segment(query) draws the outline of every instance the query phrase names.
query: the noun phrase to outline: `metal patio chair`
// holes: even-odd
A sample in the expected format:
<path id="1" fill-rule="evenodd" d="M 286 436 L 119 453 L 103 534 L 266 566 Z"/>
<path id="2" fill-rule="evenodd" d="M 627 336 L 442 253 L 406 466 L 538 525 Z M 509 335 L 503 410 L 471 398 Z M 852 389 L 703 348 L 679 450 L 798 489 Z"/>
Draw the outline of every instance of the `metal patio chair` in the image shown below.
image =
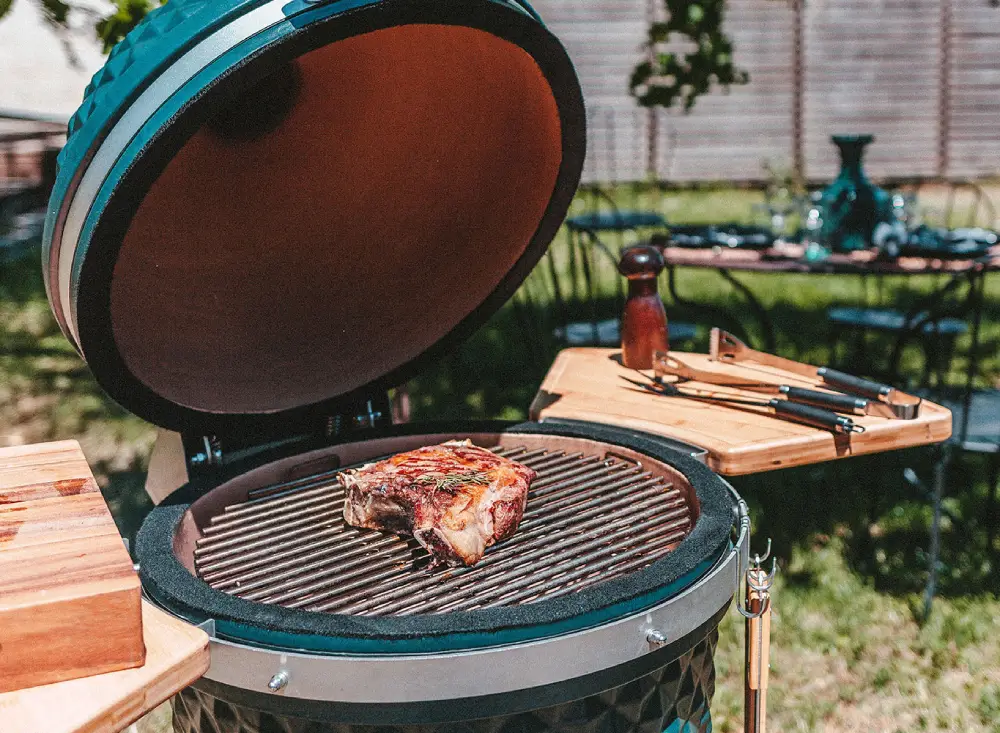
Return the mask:
<path id="1" fill-rule="evenodd" d="M 981 456 L 985 461 L 987 492 L 982 510 L 970 518 L 975 526 L 985 530 L 987 551 L 994 557 L 1000 556 L 995 547 L 1000 521 L 998 509 L 998 492 L 1000 488 L 1000 389 L 977 387 L 979 329 L 987 274 L 983 273 L 971 281 L 969 297 L 963 301 L 964 307 L 972 312 L 972 339 L 964 385 L 956 385 L 948 380 L 950 355 L 947 363 L 923 348 L 924 367 L 918 380 L 910 382 L 907 389 L 950 408 L 953 418 L 952 437 L 943 445 L 934 447 L 936 457 L 930 488 L 909 468 L 903 473 L 908 483 L 921 491 L 931 503 L 933 512 L 929 552 L 929 575 L 924 597 L 924 614 L 929 615 L 936 590 L 940 559 L 941 519 L 946 512 L 943 503 L 952 458 L 956 452 Z M 906 314 L 908 328 L 901 332 L 889 357 L 890 369 L 898 373 L 901 356 L 909 343 L 926 340 L 928 331 L 949 318 L 939 312 L 937 322 L 928 314 Z M 951 284 L 959 282 L 960 278 L 955 277 Z"/>

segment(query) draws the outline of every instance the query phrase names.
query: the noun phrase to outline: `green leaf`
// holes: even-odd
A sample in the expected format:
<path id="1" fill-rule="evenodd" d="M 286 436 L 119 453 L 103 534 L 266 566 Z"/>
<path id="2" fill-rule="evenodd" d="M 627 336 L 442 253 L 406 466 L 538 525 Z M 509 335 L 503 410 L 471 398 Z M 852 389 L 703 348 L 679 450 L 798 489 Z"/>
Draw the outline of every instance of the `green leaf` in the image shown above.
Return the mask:
<path id="1" fill-rule="evenodd" d="M 685 110 L 690 110 L 700 96 L 709 93 L 716 85 L 727 89 L 730 85 L 747 83 L 749 76 L 745 71 L 734 67 L 732 41 L 723 30 L 725 0 L 663 0 L 667 20 L 650 24 L 644 51 L 651 56 L 635 67 L 629 81 L 630 92 L 642 106 L 651 107 L 655 106 L 670 107 L 679 101 Z M 656 46 L 674 40 L 693 42 L 693 50 L 687 51 L 660 52 Z"/>
<path id="2" fill-rule="evenodd" d="M 116 10 L 96 24 L 96 32 L 98 39 L 102 41 L 104 53 L 107 53 L 144 19 L 146 15 L 158 5 L 165 3 L 148 0 L 116 0 Z"/>
<path id="3" fill-rule="evenodd" d="M 69 4 L 60 0 L 41 0 L 41 6 L 44 18 L 51 24 L 63 28 L 67 27 L 68 16 L 70 11 Z"/>
<path id="4" fill-rule="evenodd" d="M 13 0 L 0 0 L 0 18 L 3 18 L 11 9 L 13 4 Z"/>

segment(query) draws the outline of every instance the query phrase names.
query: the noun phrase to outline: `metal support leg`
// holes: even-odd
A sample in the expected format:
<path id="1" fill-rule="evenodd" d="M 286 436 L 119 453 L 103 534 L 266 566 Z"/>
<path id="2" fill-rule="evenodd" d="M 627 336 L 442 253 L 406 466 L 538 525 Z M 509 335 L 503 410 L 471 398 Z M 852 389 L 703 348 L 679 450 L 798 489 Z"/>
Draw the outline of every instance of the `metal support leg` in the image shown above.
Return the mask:
<path id="1" fill-rule="evenodd" d="M 994 544 L 997 530 L 997 493 L 1000 488 L 1000 451 L 989 455 L 989 469 L 987 477 L 987 499 L 984 511 L 984 518 L 987 528 L 987 551 L 991 554 L 995 554 Z"/>
<path id="2" fill-rule="evenodd" d="M 958 439 L 963 442 L 967 439 L 972 400 L 979 363 L 980 335 L 986 276 L 986 271 L 982 269 L 970 273 L 970 307 L 973 318 L 964 404 L 963 419 Z"/>
<path id="3" fill-rule="evenodd" d="M 923 615 L 924 622 L 930 617 L 932 602 L 937 590 L 938 571 L 940 560 L 940 546 L 942 505 L 944 490 L 944 484 L 950 459 L 950 447 L 946 445 L 941 447 L 934 466 L 932 494 L 933 516 L 930 537 L 929 562 L 929 574 L 924 596 Z"/>

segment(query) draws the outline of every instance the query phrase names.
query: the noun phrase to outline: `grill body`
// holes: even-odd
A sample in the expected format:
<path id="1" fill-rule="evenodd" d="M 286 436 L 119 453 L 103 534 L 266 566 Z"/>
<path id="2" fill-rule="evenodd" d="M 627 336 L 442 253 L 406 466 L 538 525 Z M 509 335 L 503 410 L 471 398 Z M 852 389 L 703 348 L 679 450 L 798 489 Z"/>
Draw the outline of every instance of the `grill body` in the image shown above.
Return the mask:
<path id="1" fill-rule="evenodd" d="M 710 731 L 709 705 L 714 687 L 713 655 L 718 624 L 730 604 L 744 560 L 748 524 L 744 505 L 720 477 L 652 436 L 600 425 L 528 424 L 491 429 L 462 425 L 427 434 L 396 427 L 366 440 L 237 470 L 216 486 L 190 486 L 178 494 L 199 495 L 191 504 L 157 507 L 143 526 L 136 545 L 146 592 L 166 609 L 213 633 L 212 666 L 205 678 L 175 700 L 175 730 L 183 732 L 302 731 L 426 732 L 545 731 Z M 340 526 L 336 490 L 322 485 L 337 469 L 423 445 L 461 437 L 542 467 L 530 496 L 526 518 L 514 539 L 491 550 L 477 567 L 428 573 L 420 550 L 395 537 Z M 295 518 L 333 533 L 331 560 L 307 559 L 295 547 Z M 365 574 L 356 570 L 358 556 L 366 557 L 375 571 L 365 593 Z M 594 532 L 588 521 L 607 515 L 604 532 Z M 268 687 L 280 675 L 288 684 Z"/>
<path id="2" fill-rule="evenodd" d="M 711 729 L 710 705 L 715 685 L 714 652 L 719 633 L 714 630 L 692 648 L 658 669 L 617 687 L 565 703 L 509 715 L 428 725 L 361 725 L 316 720 L 302 717 L 263 711 L 249 705 L 226 700 L 226 695 L 233 692 L 208 683 L 201 683 L 184 691 L 173 699 L 174 733 L 358 733 L 708 733 Z"/>

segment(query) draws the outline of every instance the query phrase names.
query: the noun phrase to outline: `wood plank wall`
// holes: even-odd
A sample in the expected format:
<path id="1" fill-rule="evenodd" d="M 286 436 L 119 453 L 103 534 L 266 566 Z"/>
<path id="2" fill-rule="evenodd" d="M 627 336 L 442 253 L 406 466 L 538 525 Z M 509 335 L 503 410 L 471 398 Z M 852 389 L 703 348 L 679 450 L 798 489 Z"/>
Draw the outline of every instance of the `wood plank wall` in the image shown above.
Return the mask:
<path id="1" fill-rule="evenodd" d="M 950 97 L 949 129 L 947 139 L 947 173 L 957 177 L 996 176 L 1000 170 L 1000 8 L 985 0 L 942 0 L 950 3 L 951 9 L 949 81 Z"/>
<path id="2" fill-rule="evenodd" d="M 876 139 L 866 154 L 866 171 L 875 178 L 896 175 L 931 177 L 937 172 L 941 34 L 939 0 L 807 0 L 805 8 L 805 157 L 810 177 L 830 178 L 839 170 L 839 157 L 828 139 L 835 133 L 873 133 Z"/>
<path id="3" fill-rule="evenodd" d="M 877 137 L 867 156 L 868 171 L 874 178 L 979 178 L 1000 176 L 1000 9 L 989 0 L 808 0 L 796 9 L 796 0 L 728 0 L 726 26 L 735 43 L 737 63 L 751 73 L 751 84 L 701 97 L 690 114 L 639 109 L 628 94 L 626 80 L 640 58 L 647 24 L 662 8 L 661 0 L 537 0 L 533 3 L 576 62 L 587 104 L 590 136 L 585 179 L 593 181 L 640 180 L 652 169 L 660 179 L 678 182 L 725 180 L 752 182 L 766 180 L 765 164 L 790 171 L 797 163 L 809 180 L 826 180 L 837 171 L 837 154 L 828 137 L 836 132 L 871 133 Z"/>

